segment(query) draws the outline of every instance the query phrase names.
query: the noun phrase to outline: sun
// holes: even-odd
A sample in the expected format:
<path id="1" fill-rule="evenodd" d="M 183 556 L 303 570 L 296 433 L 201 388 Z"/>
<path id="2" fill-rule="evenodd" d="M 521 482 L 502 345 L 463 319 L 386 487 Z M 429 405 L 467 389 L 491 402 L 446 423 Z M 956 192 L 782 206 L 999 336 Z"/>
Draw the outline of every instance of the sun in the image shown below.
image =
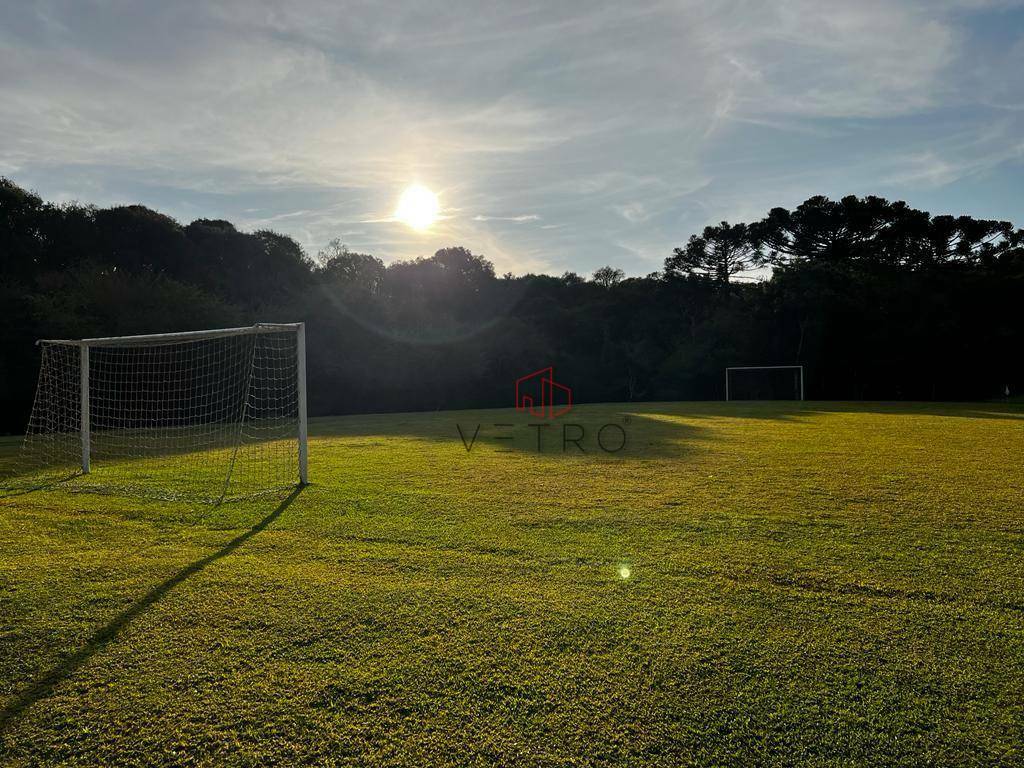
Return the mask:
<path id="1" fill-rule="evenodd" d="M 400 198 L 394 214 L 395 220 L 399 221 L 418 231 L 425 231 L 437 220 L 440 209 L 437 195 L 427 188 L 417 183 L 406 188 Z"/>

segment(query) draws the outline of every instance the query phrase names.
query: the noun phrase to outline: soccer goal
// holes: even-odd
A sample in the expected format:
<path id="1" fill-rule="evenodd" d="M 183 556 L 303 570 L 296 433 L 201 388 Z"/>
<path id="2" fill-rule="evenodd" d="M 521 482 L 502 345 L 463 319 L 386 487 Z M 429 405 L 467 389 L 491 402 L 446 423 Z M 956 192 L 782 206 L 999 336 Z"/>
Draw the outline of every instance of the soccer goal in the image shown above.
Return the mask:
<path id="1" fill-rule="evenodd" d="M 42 357 L 34 403 L 18 466 L 20 478 L 28 483 L 72 479 L 74 489 L 125 492 L 169 498 L 194 498 L 213 501 L 250 495 L 308 482 L 304 324 L 260 324 L 248 327 L 189 332 L 71 340 L 40 340 Z"/>
<path id="2" fill-rule="evenodd" d="M 778 365 L 774 366 L 735 366 L 726 368 L 725 377 L 725 400 L 779 400 L 792 399 L 801 401 L 805 399 L 804 379 L 804 369 L 802 365 Z"/>

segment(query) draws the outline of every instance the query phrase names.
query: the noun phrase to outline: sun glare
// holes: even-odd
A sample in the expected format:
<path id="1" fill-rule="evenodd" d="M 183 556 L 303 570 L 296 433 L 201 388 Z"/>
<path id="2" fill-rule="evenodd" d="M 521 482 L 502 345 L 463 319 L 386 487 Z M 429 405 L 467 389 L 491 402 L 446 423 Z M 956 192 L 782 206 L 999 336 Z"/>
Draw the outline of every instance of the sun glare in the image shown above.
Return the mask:
<path id="1" fill-rule="evenodd" d="M 437 196 L 430 190 L 422 185 L 414 184 L 405 189 L 400 198 L 394 215 L 395 219 L 419 231 L 423 231 L 427 229 L 437 220 L 440 208 Z"/>

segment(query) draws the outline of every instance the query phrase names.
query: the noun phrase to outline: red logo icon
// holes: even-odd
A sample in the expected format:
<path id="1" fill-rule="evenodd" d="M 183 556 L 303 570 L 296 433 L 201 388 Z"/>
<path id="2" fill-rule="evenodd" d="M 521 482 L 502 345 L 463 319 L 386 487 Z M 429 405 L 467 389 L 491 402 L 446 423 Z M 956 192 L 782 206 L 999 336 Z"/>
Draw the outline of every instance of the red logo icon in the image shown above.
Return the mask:
<path id="1" fill-rule="evenodd" d="M 553 365 L 516 379 L 515 392 L 515 407 L 517 411 L 528 411 L 531 415 L 542 418 L 551 419 L 569 412 L 572 407 L 572 392 L 570 388 L 553 380 Z"/>

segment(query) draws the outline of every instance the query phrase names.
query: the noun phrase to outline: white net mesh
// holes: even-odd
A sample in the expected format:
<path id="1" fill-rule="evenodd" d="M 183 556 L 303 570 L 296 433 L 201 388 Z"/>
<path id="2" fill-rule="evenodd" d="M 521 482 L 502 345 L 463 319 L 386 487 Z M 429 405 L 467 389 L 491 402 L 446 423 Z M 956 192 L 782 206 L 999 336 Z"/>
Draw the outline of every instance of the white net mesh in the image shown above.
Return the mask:
<path id="1" fill-rule="evenodd" d="M 197 338 L 186 336 L 161 341 L 123 339 L 90 344 L 88 381 L 90 473 L 82 474 L 80 344 L 44 342 L 36 397 L 17 470 L 19 486 L 44 484 L 75 478 L 68 486 L 82 490 L 108 490 L 166 497 L 214 500 L 251 495 L 293 485 L 298 481 L 298 409 L 297 334 L 295 330 L 271 331 L 255 328 L 248 332 Z"/>

